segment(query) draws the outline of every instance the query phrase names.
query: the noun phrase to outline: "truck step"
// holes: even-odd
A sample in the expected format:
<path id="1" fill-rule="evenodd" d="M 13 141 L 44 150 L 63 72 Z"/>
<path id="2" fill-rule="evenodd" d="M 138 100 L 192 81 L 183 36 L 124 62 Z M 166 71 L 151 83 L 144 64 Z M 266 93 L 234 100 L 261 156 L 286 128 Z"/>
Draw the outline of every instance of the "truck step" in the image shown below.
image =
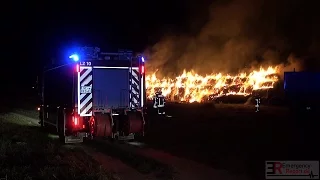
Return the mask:
<path id="1" fill-rule="evenodd" d="M 69 136 L 65 136 L 65 142 L 66 144 L 75 143 L 82 143 L 85 136 L 85 135 L 84 133 L 80 133 L 76 136 L 73 135 Z"/>

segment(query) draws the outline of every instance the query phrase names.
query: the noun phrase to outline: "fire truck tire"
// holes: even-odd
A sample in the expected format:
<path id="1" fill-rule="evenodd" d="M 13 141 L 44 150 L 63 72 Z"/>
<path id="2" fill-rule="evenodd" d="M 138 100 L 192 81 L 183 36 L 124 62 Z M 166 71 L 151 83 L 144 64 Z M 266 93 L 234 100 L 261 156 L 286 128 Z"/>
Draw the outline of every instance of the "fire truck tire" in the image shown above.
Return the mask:
<path id="1" fill-rule="evenodd" d="M 142 115 L 140 112 L 136 112 L 132 113 L 128 113 L 127 116 L 128 119 L 127 119 L 124 131 L 127 135 L 131 133 L 142 133 L 144 126 Z"/>
<path id="2" fill-rule="evenodd" d="M 62 131 L 64 131 L 63 125 L 64 127 L 64 119 L 63 121 L 64 116 L 63 116 L 62 112 L 59 112 L 58 117 L 58 124 L 57 131 L 59 138 L 59 139 L 61 143 L 65 143 L 65 137 L 64 133 L 66 133 Z"/>
<path id="3" fill-rule="evenodd" d="M 109 113 L 101 114 L 103 113 L 97 113 L 91 120 L 92 126 L 91 130 L 93 130 L 92 134 L 96 137 L 108 137 L 112 136 L 112 124 L 111 117 Z"/>

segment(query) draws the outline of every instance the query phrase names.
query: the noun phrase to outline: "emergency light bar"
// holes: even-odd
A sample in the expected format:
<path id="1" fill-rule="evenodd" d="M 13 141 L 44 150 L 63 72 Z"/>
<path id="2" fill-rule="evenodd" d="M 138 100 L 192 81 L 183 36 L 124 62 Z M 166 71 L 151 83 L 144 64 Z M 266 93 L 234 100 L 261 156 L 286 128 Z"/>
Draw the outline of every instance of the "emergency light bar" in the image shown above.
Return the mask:
<path id="1" fill-rule="evenodd" d="M 128 50 L 117 50 L 119 51 L 115 53 L 111 52 L 101 52 L 99 47 L 81 47 L 76 49 L 78 50 L 73 54 L 69 56 L 69 58 L 76 62 L 85 62 L 97 60 L 104 61 L 102 60 L 113 61 L 130 61 L 134 60 L 136 62 L 141 61 L 139 62 L 145 63 L 145 59 L 141 54 L 136 56 L 134 55 L 132 51 Z"/>
<path id="2" fill-rule="evenodd" d="M 75 54 L 71 54 L 73 55 L 69 56 L 70 59 L 74 59 L 72 60 L 77 62 L 78 60 L 79 62 L 80 57 L 79 59 L 79 55 Z"/>

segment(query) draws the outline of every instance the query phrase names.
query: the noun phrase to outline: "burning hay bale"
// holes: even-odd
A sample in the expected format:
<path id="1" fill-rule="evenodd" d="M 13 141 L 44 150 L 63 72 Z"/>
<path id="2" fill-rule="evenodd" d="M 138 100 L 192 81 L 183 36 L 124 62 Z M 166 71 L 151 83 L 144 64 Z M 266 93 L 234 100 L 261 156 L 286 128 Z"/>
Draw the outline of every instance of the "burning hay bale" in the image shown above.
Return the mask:
<path id="1" fill-rule="evenodd" d="M 170 101 L 186 102 L 190 103 L 197 102 L 206 102 L 211 101 L 232 103 L 230 102 L 245 103 L 250 95 L 256 90 L 263 89 L 269 89 L 273 88 L 275 83 L 279 81 L 279 76 L 276 75 L 279 71 L 279 67 L 268 67 L 267 69 L 261 68 L 259 70 L 255 70 L 249 73 L 241 73 L 235 76 L 220 73 L 203 76 L 192 71 L 188 72 L 184 71 L 181 75 L 174 78 L 166 78 L 158 79 L 155 73 L 147 76 L 146 77 L 147 96 L 150 100 L 157 90 L 161 90 L 164 96 Z"/>

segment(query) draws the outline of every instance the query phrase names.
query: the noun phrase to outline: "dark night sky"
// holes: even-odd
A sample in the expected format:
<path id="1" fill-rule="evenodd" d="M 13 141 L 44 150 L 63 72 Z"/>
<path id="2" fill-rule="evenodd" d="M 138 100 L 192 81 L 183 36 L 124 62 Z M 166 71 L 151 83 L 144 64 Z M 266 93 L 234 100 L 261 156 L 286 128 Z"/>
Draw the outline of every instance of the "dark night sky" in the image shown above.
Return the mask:
<path id="1" fill-rule="evenodd" d="M 0 74 L 11 74 L 1 77 L 11 84 L 17 84 L 15 80 L 11 80 L 11 76 L 18 76 L 25 79 L 36 76 L 39 68 L 52 57 L 63 54 L 67 48 L 77 45 L 86 46 L 94 45 L 106 50 L 115 50 L 119 48 L 133 49 L 135 51 L 142 51 L 161 41 L 164 35 L 174 35 L 176 42 L 186 42 L 187 45 L 196 44 L 195 47 L 203 47 L 212 44 L 208 39 L 222 44 L 227 40 L 243 37 L 254 39 L 255 43 L 255 53 L 266 47 L 260 46 L 267 43 L 269 47 L 274 47 L 269 37 L 280 37 L 286 45 L 284 52 L 296 51 L 302 47 L 308 47 L 315 42 L 316 37 L 313 28 L 320 28 L 314 22 L 320 23 L 316 7 L 317 1 L 300 1 L 278 0 L 260 1 L 246 0 L 216 0 L 212 6 L 210 0 L 180 0 L 162 1 L 158 0 L 148 1 L 82 1 L 64 1 L 39 1 L 35 3 L 24 1 L 19 1 L 6 5 L 2 11 L 5 18 L 2 34 L 3 54 L 1 62 L 7 65 Z M 204 27 L 222 29 L 222 33 L 216 30 L 212 30 L 213 34 L 204 33 Z M 180 47 L 171 49 L 185 54 L 186 50 L 180 50 L 186 44 L 180 43 Z M 245 17 L 247 25 L 242 22 L 238 17 Z M 230 31 L 242 27 L 238 32 Z M 197 50 L 196 54 L 207 54 Z M 189 38 L 180 38 L 180 34 Z M 196 41 L 189 39 L 196 36 Z M 187 52 L 195 52 L 193 48 Z M 313 51 L 317 46 L 312 45 Z M 184 62 L 184 58 L 178 62 Z"/>
<path id="2" fill-rule="evenodd" d="M 157 16 L 162 13 L 162 7 L 155 4 L 149 4 L 144 2 L 138 3 L 133 3 L 133 1 L 112 1 L 112 3 L 105 3 L 108 1 L 94 1 L 90 3 L 75 3 L 79 1 L 69 1 L 59 2 L 53 1 L 53 3 L 42 3 L 30 7 L 29 3 L 22 3 L 16 9 L 10 21 L 10 30 L 14 29 L 16 40 L 20 42 L 20 46 L 31 45 L 42 49 L 32 51 L 32 54 L 38 55 L 48 55 L 58 50 L 57 47 L 68 46 L 75 44 L 88 45 L 92 44 L 109 48 L 121 46 L 132 48 L 143 49 L 148 41 L 148 35 L 158 27 L 164 24 L 174 24 L 182 18 L 180 17 L 173 17 L 174 9 L 178 8 L 175 4 L 171 4 L 171 7 L 165 7 L 167 5 L 161 5 L 166 8 L 164 15 Z M 171 17 L 166 17 L 169 13 Z"/>
<path id="3" fill-rule="evenodd" d="M 184 5 L 177 1 L 171 3 L 160 1 L 132 1 L 126 0 L 124 1 L 40 1 L 36 3 L 32 3 L 25 1 L 17 1 L 6 8 L 5 19 L 6 26 L 4 28 L 6 32 L 2 34 L 5 41 L 6 47 L 4 48 L 5 64 L 10 65 L 2 73 L 18 74 L 12 72 L 19 69 L 20 73 L 28 71 L 28 75 L 35 75 L 37 70 L 41 66 L 52 57 L 63 54 L 68 47 L 72 47 L 77 45 L 84 46 L 98 46 L 108 51 L 116 50 L 119 48 L 124 48 L 131 49 L 135 51 L 143 51 L 146 46 L 156 42 L 159 38 L 163 29 L 169 28 L 180 29 L 176 27 L 184 24 L 185 18 Z"/>

